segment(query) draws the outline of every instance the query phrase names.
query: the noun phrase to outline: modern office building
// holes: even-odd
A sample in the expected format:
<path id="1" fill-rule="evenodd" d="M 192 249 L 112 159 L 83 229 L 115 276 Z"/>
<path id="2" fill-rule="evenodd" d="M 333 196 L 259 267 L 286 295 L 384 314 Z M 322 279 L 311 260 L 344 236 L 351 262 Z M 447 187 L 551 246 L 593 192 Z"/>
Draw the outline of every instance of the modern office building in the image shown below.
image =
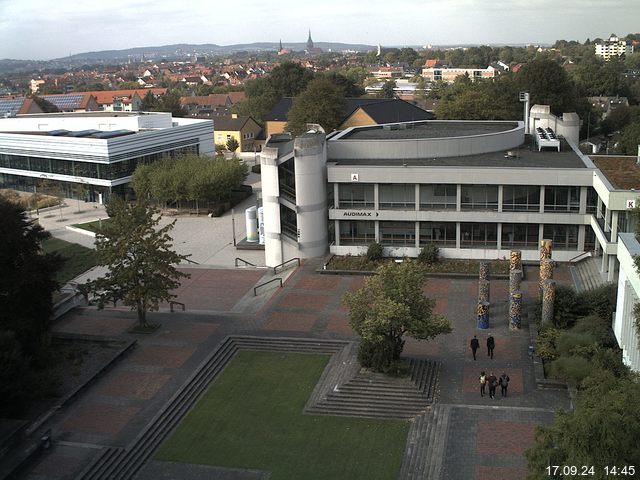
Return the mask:
<path id="1" fill-rule="evenodd" d="M 173 156 L 184 153 L 215 154 L 212 134 L 213 124 L 211 120 L 172 118 L 171 113 L 130 113 L 86 112 L 25 115 L 0 119 L 0 187 L 33 192 L 46 181 L 49 186 L 54 186 L 65 196 L 71 198 L 81 197 L 93 201 L 106 201 L 112 193 L 125 194 L 132 174 L 138 164 L 147 163 L 166 156 Z"/>
<path id="2" fill-rule="evenodd" d="M 634 50 L 633 45 L 629 41 L 621 40 L 614 34 L 612 34 L 609 39 L 595 45 L 595 54 L 608 62 L 612 57 L 618 57 L 624 55 L 628 55 L 632 54 Z"/>

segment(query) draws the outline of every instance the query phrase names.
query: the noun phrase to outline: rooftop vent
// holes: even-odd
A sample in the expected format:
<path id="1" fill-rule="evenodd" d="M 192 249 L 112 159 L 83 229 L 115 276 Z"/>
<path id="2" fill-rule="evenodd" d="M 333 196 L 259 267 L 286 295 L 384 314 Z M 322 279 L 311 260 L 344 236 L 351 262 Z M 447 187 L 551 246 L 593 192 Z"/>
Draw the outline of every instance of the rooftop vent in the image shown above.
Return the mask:
<path id="1" fill-rule="evenodd" d="M 507 151 L 504 157 L 508 159 L 514 158 L 518 158 L 519 157 L 518 152 L 512 150 L 508 150 L 510 151 Z"/>

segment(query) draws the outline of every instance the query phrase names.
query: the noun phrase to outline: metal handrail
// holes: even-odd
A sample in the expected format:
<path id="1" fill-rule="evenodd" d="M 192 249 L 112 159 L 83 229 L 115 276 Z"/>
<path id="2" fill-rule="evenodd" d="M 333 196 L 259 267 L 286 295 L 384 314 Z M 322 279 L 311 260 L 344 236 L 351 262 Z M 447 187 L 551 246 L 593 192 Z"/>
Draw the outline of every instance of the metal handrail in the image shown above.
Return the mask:
<path id="1" fill-rule="evenodd" d="M 254 296 L 257 296 L 257 290 L 262 287 L 274 282 L 279 281 L 279 286 L 281 289 L 283 285 L 282 278 L 278 277 L 277 277 L 254 287 Z"/>
<path id="2" fill-rule="evenodd" d="M 288 264 L 295 261 L 297 262 L 297 266 L 300 266 L 300 258 L 296 257 L 297 258 L 293 258 L 282 263 L 273 267 L 273 270 L 274 274 L 277 274 L 277 269 L 281 267 L 283 267 Z"/>
<path id="3" fill-rule="evenodd" d="M 592 255 L 592 251 L 585 251 L 587 252 L 583 252 L 576 256 L 572 258 L 567 262 L 569 263 L 573 263 L 583 259 L 583 257 L 591 257 Z"/>
<path id="4" fill-rule="evenodd" d="M 182 311 L 185 311 L 185 304 L 181 302 L 173 301 L 169 301 L 170 311 L 172 314 L 174 311 L 174 305 L 179 305 L 182 307 Z"/>
<path id="5" fill-rule="evenodd" d="M 239 257 L 236 257 L 235 260 L 235 266 L 237 267 L 239 266 L 238 263 L 240 261 L 244 263 L 246 265 L 253 266 L 255 267 L 256 265 L 243 259 Z"/>

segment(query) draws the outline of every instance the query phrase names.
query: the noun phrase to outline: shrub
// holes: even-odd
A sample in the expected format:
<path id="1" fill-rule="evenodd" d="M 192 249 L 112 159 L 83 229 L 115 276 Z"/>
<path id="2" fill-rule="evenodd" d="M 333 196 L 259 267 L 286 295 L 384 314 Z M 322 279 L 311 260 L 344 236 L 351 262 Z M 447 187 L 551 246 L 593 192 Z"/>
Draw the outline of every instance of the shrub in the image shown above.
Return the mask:
<path id="1" fill-rule="evenodd" d="M 377 261 L 382 260 L 383 256 L 383 247 L 379 242 L 374 242 L 369 245 L 367 251 L 366 256 L 369 261 Z"/>
<path id="2" fill-rule="evenodd" d="M 581 314 L 582 309 L 578 302 L 578 297 L 575 290 L 573 288 L 563 285 L 557 285 L 554 306 L 554 317 L 553 321 L 555 326 L 561 328 L 566 328 L 572 326 L 575 322 L 577 317 L 582 315 Z"/>
<path id="3" fill-rule="evenodd" d="M 550 374 L 555 378 L 565 381 L 573 386 L 576 386 L 582 382 L 593 370 L 593 365 L 589 360 L 581 356 L 574 355 L 570 356 L 562 356 L 552 362 L 550 366 Z"/>
<path id="4" fill-rule="evenodd" d="M 578 298 L 579 304 L 584 305 L 585 315 L 592 314 L 596 314 L 601 318 L 611 324 L 612 315 L 616 308 L 617 292 L 617 284 L 605 284 L 593 290 L 579 294 Z"/>
<path id="5" fill-rule="evenodd" d="M 602 318 L 596 314 L 592 314 L 585 317 L 579 318 L 571 331 L 575 333 L 584 333 L 592 335 L 600 345 L 607 347 L 613 347 L 617 346 L 613 333 L 611 329 L 611 324 L 609 320 Z"/>
<path id="6" fill-rule="evenodd" d="M 536 354 L 544 361 L 550 361 L 555 359 L 558 355 L 556 347 L 556 341 L 561 332 L 561 330 L 551 326 L 546 326 L 540 331 L 536 345 Z"/>
<path id="7" fill-rule="evenodd" d="M 439 257 L 439 248 L 433 243 L 429 243 L 423 247 L 420 252 L 418 256 L 418 261 L 425 264 L 432 264 L 437 262 Z"/>
<path id="8" fill-rule="evenodd" d="M 594 353 L 594 349 L 597 348 L 597 341 L 595 337 L 588 333 L 578 333 L 571 331 L 563 331 L 557 338 L 555 343 L 558 354 L 561 356 L 582 355 L 584 357 L 589 357 Z"/>

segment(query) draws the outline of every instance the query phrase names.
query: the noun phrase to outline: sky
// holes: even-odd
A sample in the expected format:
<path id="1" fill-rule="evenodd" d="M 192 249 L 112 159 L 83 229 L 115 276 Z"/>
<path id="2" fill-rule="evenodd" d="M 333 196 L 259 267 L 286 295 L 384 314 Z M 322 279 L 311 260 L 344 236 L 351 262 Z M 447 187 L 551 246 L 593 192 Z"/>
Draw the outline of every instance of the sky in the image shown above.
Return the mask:
<path id="1" fill-rule="evenodd" d="M 388 46 L 466 44 L 550 44 L 559 39 L 583 41 L 588 38 L 607 38 L 612 32 L 622 36 L 640 31 L 640 2 L 635 0 L 324 0 L 317 2 L 294 0 L 185 0 L 109 0 L 0 0 L 0 58 L 47 60 L 84 52 L 183 43 L 225 45 L 258 42 L 305 42 L 310 28 L 314 42 L 328 41 Z"/>

